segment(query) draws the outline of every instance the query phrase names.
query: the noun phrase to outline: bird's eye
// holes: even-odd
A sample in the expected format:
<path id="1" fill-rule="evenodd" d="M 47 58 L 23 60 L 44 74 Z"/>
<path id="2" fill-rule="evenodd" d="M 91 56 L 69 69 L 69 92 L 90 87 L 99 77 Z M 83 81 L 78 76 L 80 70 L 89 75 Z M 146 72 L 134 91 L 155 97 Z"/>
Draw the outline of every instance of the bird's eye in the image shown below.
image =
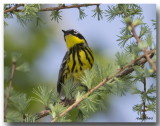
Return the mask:
<path id="1" fill-rule="evenodd" d="M 78 34 L 78 32 L 76 31 L 74 31 L 74 34 Z"/>

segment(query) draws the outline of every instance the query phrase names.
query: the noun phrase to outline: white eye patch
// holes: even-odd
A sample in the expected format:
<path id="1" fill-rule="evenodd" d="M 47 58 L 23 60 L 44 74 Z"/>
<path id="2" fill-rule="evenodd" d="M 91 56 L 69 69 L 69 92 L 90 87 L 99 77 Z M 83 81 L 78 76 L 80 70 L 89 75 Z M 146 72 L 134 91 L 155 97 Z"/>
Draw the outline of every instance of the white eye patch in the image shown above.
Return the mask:
<path id="1" fill-rule="evenodd" d="M 79 32 L 74 30 L 74 34 L 79 34 L 77 33 Z"/>

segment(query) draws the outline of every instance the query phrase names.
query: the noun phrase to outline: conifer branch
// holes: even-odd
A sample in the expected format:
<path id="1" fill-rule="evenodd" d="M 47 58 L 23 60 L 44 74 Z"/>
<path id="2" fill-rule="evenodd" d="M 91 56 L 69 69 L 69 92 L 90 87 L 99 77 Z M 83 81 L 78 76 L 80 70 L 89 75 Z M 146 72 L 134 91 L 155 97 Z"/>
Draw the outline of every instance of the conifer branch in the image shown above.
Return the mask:
<path id="1" fill-rule="evenodd" d="M 132 27 L 131 33 L 132 31 L 133 36 L 137 41 L 139 44 L 141 41 L 135 30 L 135 25 L 134 27 L 133 23 L 130 23 L 131 29 Z"/>
<path id="2" fill-rule="evenodd" d="M 34 120 L 37 120 L 46 116 L 50 114 L 51 111 L 49 110 L 44 110 L 36 114 L 36 119 Z"/>
<path id="3" fill-rule="evenodd" d="M 156 66 L 151 58 L 147 55 L 147 51 L 149 50 L 145 49 L 143 51 L 148 62 L 152 68 L 155 73 L 156 71 Z M 132 28 L 131 32 L 132 32 L 134 38 L 136 39 L 137 43 L 140 43 L 141 41 L 135 30 L 135 26 L 131 23 L 130 24 L 131 28 Z"/>
<path id="4" fill-rule="evenodd" d="M 142 117 L 145 121 L 146 117 L 146 112 L 145 114 L 146 110 L 146 100 L 143 100 L 143 116 Z M 144 78 L 143 83 L 144 89 L 143 93 L 147 94 L 146 93 L 146 78 Z"/>
<path id="5" fill-rule="evenodd" d="M 75 8 L 86 7 L 91 6 L 98 5 L 100 4 L 77 4 L 77 5 L 63 6 L 58 7 L 44 8 L 40 9 L 40 11 L 48 11 L 59 10 L 64 9 Z"/>
<path id="6" fill-rule="evenodd" d="M 145 54 L 145 56 L 151 66 L 153 71 L 156 72 L 156 66 L 151 58 L 148 56 L 146 51 L 144 52 Z"/>
<path id="7" fill-rule="evenodd" d="M 57 7 L 43 8 L 39 9 L 39 11 L 51 11 L 64 9 L 75 8 L 85 7 L 98 5 L 100 4 L 76 4 L 78 5 L 74 5 L 64 6 L 66 5 Z M 15 6 L 4 11 L 4 13 L 13 12 L 14 11 L 19 12 L 23 12 L 23 9 L 16 9 L 19 7 L 25 5 L 23 4 L 17 4 L 19 5 L 15 5 Z"/>
<path id="8" fill-rule="evenodd" d="M 67 113 L 78 105 L 88 96 L 100 87 L 104 85 L 106 83 L 112 82 L 116 79 L 114 78 L 118 78 L 129 74 L 134 71 L 134 70 L 133 66 L 136 65 L 144 65 L 147 61 L 146 56 L 145 58 L 145 54 L 141 56 L 134 60 L 129 64 L 124 67 L 115 74 L 112 76 L 108 78 L 106 78 L 95 87 L 90 90 L 80 98 L 77 100 L 75 102 L 59 115 L 52 120 L 51 122 L 56 122 L 58 118 L 60 118 L 66 115 Z M 155 52 L 155 50 L 152 50 L 146 54 L 151 58 L 154 56 Z"/>
<path id="9" fill-rule="evenodd" d="M 23 4 L 16 4 L 15 6 L 8 9 L 3 12 L 5 13 L 12 12 L 17 10 L 18 7 L 23 6 L 25 5 Z"/>
<path id="10" fill-rule="evenodd" d="M 7 115 L 6 114 L 7 108 L 10 95 L 12 86 L 13 79 L 16 67 L 16 63 L 14 60 L 12 63 L 12 67 L 10 76 L 9 85 L 6 97 L 5 101 L 4 110 L 4 115 Z M 4 116 L 4 117 L 5 117 L 6 116 Z"/>

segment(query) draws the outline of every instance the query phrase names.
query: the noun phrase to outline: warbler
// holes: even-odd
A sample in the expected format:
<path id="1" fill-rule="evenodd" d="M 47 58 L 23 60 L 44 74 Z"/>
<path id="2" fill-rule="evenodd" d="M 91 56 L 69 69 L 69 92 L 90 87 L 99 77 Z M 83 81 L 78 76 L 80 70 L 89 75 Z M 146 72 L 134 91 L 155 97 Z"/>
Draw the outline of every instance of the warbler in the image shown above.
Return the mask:
<path id="1" fill-rule="evenodd" d="M 78 80 L 82 74 L 84 70 L 89 69 L 91 69 L 94 62 L 94 59 L 93 54 L 87 43 L 86 39 L 82 36 L 82 34 L 77 31 L 73 29 L 70 30 L 66 30 L 68 31 L 62 30 L 64 34 L 64 39 L 66 43 L 66 45 L 68 49 L 62 61 L 59 72 L 57 84 L 57 91 L 60 95 L 62 91 L 62 84 L 64 84 L 66 80 L 72 77 L 74 78 L 72 79 Z"/>

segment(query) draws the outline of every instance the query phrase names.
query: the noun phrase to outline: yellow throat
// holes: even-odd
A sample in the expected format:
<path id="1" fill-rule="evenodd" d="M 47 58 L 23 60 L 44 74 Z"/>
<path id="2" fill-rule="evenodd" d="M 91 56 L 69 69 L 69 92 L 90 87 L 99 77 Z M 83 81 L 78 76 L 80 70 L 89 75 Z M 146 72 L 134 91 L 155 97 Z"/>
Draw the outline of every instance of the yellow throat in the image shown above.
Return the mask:
<path id="1" fill-rule="evenodd" d="M 65 37 L 66 44 L 68 49 L 69 49 L 76 45 L 76 44 L 85 43 L 85 40 L 83 39 L 81 39 L 71 34 L 67 35 Z"/>

